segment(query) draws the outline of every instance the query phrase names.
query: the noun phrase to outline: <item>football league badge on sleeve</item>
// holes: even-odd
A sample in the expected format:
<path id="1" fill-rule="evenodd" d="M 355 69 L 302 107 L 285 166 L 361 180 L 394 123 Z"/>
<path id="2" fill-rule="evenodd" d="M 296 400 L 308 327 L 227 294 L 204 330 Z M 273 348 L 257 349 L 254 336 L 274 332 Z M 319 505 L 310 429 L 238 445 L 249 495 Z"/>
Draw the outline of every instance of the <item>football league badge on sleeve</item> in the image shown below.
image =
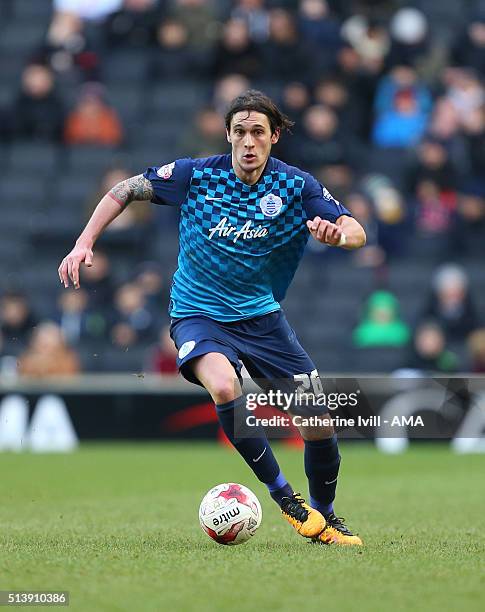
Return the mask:
<path id="1" fill-rule="evenodd" d="M 167 180 L 168 179 L 172 176 L 173 170 L 176 162 L 172 162 L 172 163 L 164 165 L 157 170 L 157 175 L 163 179 Z"/>
<path id="2" fill-rule="evenodd" d="M 326 188 L 325 186 L 322 186 L 322 194 L 324 199 L 328 201 L 330 201 L 334 200 L 333 196 L 331 194 Z"/>
<path id="3" fill-rule="evenodd" d="M 261 198 L 259 205 L 262 211 L 265 216 L 269 217 L 273 217 L 277 216 L 280 212 L 283 205 L 282 201 L 280 197 L 271 193 Z"/>

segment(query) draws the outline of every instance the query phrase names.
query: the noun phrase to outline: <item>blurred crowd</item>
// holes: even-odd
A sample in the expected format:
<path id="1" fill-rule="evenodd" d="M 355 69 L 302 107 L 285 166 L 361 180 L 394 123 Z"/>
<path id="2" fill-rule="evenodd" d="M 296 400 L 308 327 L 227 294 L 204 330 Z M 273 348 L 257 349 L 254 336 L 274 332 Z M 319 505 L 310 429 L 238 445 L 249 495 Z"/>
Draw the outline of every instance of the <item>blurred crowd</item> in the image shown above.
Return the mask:
<path id="1" fill-rule="evenodd" d="M 221 117 L 227 104 L 237 93 L 254 86 L 269 92 L 295 123 L 293 133 L 275 146 L 274 155 L 313 173 L 365 225 L 368 245 L 353 255 L 352 265 L 380 272 L 396 260 L 424 258 L 437 266 L 418 318 L 401 320 L 399 299 L 381 282 L 363 306 L 361 320 L 355 322 L 352 338 L 355 347 L 401 346 L 409 349 L 404 367 L 434 371 L 485 370 L 485 322 L 473 294 L 485 288 L 471 286 L 466 263 L 485 256 L 485 0 L 254 0 L 52 0 L 52 17 L 41 44 L 33 48 L 18 83 L 18 93 L 12 103 L 0 109 L 3 142 L 49 142 L 64 147 L 95 146 L 127 151 L 138 146 L 139 140 L 169 128 L 141 115 L 136 122 L 125 121 L 114 100 L 114 89 L 139 90 L 146 83 L 171 86 L 173 107 L 183 106 L 183 83 L 208 84 L 197 101 L 188 126 L 183 119 L 177 126 L 175 150 L 185 156 L 205 156 L 229 150 Z M 110 256 L 98 251 L 94 268 L 84 270 L 83 290 L 62 292 L 49 320 L 38 321 L 28 297 L 14 288 L 5 288 L 0 308 L 0 352 L 6 370 L 18 358 L 21 373 L 42 375 L 51 371 L 45 351 L 51 351 L 64 374 L 98 367 L 72 350 L 81 342 L 90 349 L 102 342 L 120 351 L 143 347 L 140 369 L 175 373 L 174 350 L 166 330 L 167 279 L 156 263 L 134 263 L 131 277 L 120 284 L 110 280 Z M 153 212 L 149 205 L 129 208 L 110 231 L 129 240 L 134 247 L 145 243 L 153 230 Z M 99 188 L 85 203 L 85 218 L 108 188 L 134 171 L 114 164 L 101 178 Z M 158 165 L 171 159 L 152 161 Z"/>
<path id="2" fill-rule="evenodd" d="M 102 355 L 106 345 L 119 352 L 135 351 L 135 362 L 124 360 L 129 370 L 176 374 L 176 351 L 169 334 L 168 320 L 165 313 L 168 297 L 161 265 L 151 262 L 146 262 L 134 270 L 133 276 L 122 285 L 113 283 L 110 260 L 102 250 L 96 253 L 94 266 L 84 269 L 82 276 L 82 287 L 78 290 L 71 288 L 60 291 L 48 319 L 39 320 L 31 303 L 25 294 L 17 291 L 6 291 L 0 299 L 0 348 L 1 372 L 13 375 L 17 372 L 28 376 L 41 377 L 54 374 L 60 375 L 75 374 L 84 370 L 91 371 L 112 370 L 111 363 L 95 358 Z"/>

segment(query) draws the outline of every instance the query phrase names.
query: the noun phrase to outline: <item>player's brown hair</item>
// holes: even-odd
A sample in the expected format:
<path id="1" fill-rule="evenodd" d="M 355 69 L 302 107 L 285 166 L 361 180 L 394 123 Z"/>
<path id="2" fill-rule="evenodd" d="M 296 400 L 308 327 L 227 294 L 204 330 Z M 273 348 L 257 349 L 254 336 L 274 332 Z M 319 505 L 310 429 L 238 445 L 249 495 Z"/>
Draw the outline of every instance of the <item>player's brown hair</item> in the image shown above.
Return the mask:
<path id="1" fill-rule="evenodd" d="M 294 124 L 278 107 L 267 95 L 260 91 L 251 89 L 246 91 L 234 99 L 230 104 L 225 116 L 225 121 L 226 129 L 230 131 L 231 120 L 236 113 L 243 111 L 253 111 L 267 115 L 270 125 L 272 135 L 278 130 L 282 131 L 285 130 L 289 131 Z"/>

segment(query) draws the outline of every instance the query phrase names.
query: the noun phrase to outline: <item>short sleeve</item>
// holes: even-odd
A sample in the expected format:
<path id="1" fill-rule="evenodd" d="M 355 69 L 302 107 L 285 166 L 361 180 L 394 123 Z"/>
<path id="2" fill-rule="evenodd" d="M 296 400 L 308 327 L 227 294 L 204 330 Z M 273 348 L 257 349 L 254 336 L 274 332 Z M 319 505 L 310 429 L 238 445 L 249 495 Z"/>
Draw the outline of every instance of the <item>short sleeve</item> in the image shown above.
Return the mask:
<path id="1" fill-rule="evenodd" d="M 189 186 L 194 164 L 194 160 L 189 158 L 183 158 L 159 167 L 151 167 L 147 169 L 143 176 L 151 182 L 154 194 L 152 202 L 156 204 L 174 206 L 181 206 L 186 196 Z"/>
<path id="2" fill-rule="evenodd" d="M 311 175 L 306 174 L 305 179 L 305 184 L 302 191 L 302 203 L 308 220 L 311 220 L 318 216 L 333 223 L 342 215 L 352 216 L 349 210 L 347 209 L 329 193 L 329 191 Z"/>

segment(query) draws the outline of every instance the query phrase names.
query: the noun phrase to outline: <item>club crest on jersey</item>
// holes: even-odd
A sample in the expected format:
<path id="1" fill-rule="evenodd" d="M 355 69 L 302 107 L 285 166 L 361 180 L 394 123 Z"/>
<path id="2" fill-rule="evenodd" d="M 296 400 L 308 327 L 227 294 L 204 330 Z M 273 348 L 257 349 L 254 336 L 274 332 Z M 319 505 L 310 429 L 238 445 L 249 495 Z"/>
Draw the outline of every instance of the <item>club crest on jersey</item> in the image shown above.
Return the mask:
<path id="1" fill-rule="evenodd" d="M 193 340 L 184 343 L 180 348 L 178 352 L 178 355 L 179 359 L 182 359 L 190 353 L 194 348 L 196 344 L 197 343 Z"/>
<path id="2" fill-rule="evenodd" d="M 280 212 L 283 205 L 282 201 L 280 197 L 271 193 L 261 198 L 259 205 L 264 215 L 268 217 L 273 217 L 277 216 Z"/>
<path id="3" fill-rule="evenodd" d="M 172 163 L 164 165 L 157 170 L 157 175 L 163 179 L 165 180 L 169 179 L 172 175 L 175 164 L 175 162 L 172 162 Z"/>

